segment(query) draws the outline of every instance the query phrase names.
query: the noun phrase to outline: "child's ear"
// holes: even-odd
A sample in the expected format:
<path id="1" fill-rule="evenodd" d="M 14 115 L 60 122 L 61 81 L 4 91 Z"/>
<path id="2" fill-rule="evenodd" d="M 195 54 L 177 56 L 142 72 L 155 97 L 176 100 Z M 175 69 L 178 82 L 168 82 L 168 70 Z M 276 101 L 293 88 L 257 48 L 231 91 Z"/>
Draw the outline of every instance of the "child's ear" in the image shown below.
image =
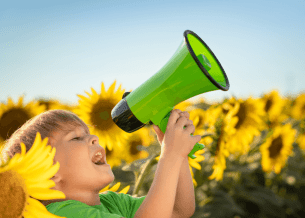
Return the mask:
<path id="1" fill-rule="evenodd" d="M 56 183 L 58 183 L 62 180 L 60 176 L 56 174 L 50 179 L 52 180 Z"/>

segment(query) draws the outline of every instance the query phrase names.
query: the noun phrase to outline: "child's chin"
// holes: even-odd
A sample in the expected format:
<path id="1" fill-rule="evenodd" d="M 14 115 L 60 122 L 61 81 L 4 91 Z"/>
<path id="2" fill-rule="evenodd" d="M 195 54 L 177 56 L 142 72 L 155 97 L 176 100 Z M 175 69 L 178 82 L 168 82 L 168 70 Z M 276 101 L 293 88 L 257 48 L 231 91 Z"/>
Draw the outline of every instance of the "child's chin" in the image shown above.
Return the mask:
<path id="1" fill-rule="evenodd" d="M 92 163 L 94 166 L 95 164 L 95 166 L 100 168 L 101 167 L 110 167 L 110 165 L 106 163 L 104 164 L 98 164 Z"/>

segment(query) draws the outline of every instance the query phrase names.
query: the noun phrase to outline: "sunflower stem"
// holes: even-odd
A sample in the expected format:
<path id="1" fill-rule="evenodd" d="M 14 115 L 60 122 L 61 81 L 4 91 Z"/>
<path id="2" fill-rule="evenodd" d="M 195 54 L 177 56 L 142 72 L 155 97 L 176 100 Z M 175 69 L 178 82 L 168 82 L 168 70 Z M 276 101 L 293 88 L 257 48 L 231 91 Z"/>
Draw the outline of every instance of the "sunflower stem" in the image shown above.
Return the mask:
<path id="1" fill-rule="evenodd" d="M 150 169 L 154 166 L 153 165 L 157 163 L 157 160 L 155 160 L 156 157 L 160 155 L 160 153 L 155 153 L 157 154 L 152 155 L 152 157 L 145 163 L 141 172 L 137 178 L 134 190 L 133 191 L 132 195 L 136 195 L 137 196 L 140 189 L 144 181 L 145 176 L 149 173 Z"/>

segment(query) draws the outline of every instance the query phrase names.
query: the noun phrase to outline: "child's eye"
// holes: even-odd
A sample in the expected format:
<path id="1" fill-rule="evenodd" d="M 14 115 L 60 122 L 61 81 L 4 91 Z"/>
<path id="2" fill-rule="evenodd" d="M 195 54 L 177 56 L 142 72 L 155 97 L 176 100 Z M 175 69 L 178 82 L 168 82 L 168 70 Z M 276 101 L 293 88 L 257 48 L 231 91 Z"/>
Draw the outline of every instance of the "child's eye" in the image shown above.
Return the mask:
<path id="1" fill-rule="evenodd" d="M 71 140 L 77 139 L 81 138 L 80 137 L 76 137 Z"/>

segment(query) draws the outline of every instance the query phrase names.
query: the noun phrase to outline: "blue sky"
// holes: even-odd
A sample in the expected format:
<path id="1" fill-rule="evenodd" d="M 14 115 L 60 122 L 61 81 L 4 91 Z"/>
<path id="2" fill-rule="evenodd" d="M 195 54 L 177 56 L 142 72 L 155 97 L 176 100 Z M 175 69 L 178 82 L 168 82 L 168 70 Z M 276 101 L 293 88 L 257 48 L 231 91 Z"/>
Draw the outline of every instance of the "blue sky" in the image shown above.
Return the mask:
<path id="1" fill-rule="evenodd" d="M 65 103 L 77 103 L 77 94 L 84 94 L 92 87 L 99 92 L 102 81 L 107 88 L 116 80 L 126 91 L 136 88 L 161 69 L 174 53 L 182 41 L 184 30 L 192 30 L 202 38 L 214 53 L 222 65 L 229 79 L 230 89 L 225 92 L 219 90 L 202 94 L 193 98 L 201 97 L 213 101 L 233 96 L 244 98 L 251 96 L 258 97 L 276 88 L 283 95 L 304 93 L 305 70 L 305 2 L 300 0 L 274 1 L 265 0 L 247 1 L 197 1 L 193 0 L 185 1 L 176 0 L 132 1 L 113 0 L 109 1 L 15 1 L 0 2 L 0 102 L 6 103 L 9 96 L 16 102 L 19 96 L 25 94 L 25 102 L 42 97 L 58 99 Z"/>

